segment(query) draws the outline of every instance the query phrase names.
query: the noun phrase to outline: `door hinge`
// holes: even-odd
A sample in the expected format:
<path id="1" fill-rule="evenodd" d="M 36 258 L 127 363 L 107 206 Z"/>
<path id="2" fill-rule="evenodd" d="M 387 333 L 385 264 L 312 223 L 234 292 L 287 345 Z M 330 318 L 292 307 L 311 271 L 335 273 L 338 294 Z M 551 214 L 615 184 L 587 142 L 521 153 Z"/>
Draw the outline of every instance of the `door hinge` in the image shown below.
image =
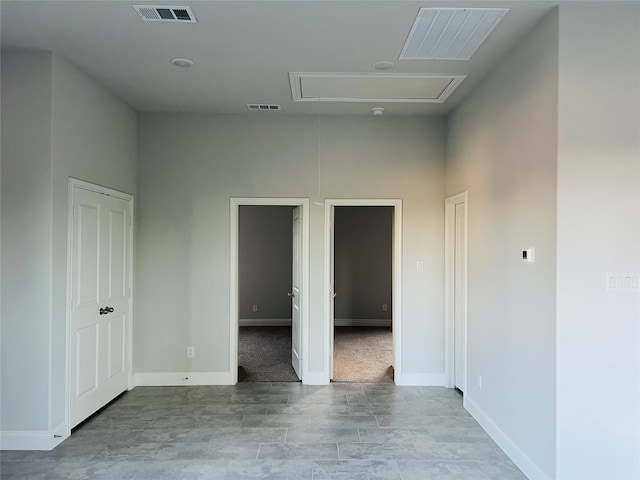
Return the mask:
<path id="1" fill-rule="evenodd" d="M 128 289 L 129 295 L 129 297 L 130 299 L 132 295 L 131 288 L 130 286 Z"/>
<path id="2" fill-rule="evenodd" d="M 132 215 L 129 216 L 130 222 L 130 226 L 132 226 Z"/>
<path id="3" fill-rule="evenodd" d="M 72 216 L 75 217 L 75 205 L 72 205 Z"/>

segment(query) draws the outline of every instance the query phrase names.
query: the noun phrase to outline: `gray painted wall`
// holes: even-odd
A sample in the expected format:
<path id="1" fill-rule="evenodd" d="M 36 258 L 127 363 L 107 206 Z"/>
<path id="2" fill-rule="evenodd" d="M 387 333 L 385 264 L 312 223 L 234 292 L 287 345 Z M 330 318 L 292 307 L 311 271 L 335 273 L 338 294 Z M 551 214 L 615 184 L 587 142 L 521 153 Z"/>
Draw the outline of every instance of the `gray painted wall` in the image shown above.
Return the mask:
<path id="1" fill-rule="evenodd" d="M 640 295 L 636 293 L 605 293 L 605 273 L 639 272 L 640 265 L 640 6 L 637 2 L 623 7 L 560 7 L 559 84 L 557 298 L 557 479 L 640 479 Z"/>
<path id="2" fill-rule="evenodd" d="M 2 377 L 2 403 L 1 418 L 3 431 L 47 431 L 58 427 L 65 419 L 66 344 L 67 230 L 68 176 L 135 194 L 136 116 L 131 109 L 64 59 L 51 53 L 29 52 L 2 52 Z"/>
<path id="3" fill-rule="evenodd" d="M 324 321 L 324 206 L 313 203 L 324 198 L 403 198 L 404 295 L 403 356 L 405 373 L 436 374 L 443 373 L 443 207 L 445 122 L 435 118 L 400 118 L 221 115 L 173 114 L 140 114 L 139 123 L 137 266 L 134 347 L 134 365 L 136 372 L 229 372 L 229 197 L 310 197 L 310 372 L 321 374 L 324 368 L 323 344 L 327 333 Z M 197 353 L 194 359 L 186 360 L 185 346 L 194 345 Z M 415 272 L 415 261 L 424 260 L 425 272 Z M 170 136 L 189 140 L 175 143 L 163 141 Z"/>
<path id="4" fill-rule="evenodd" d="M 53 254 L 52 275 L 54 279 L 52 297 L 53 328 L 52 349 L 53 360 L 52 367 L 52 427 L 64 419 L 64 379 L 66 375 L 64 355 L 66 340 L 66 331 L 67 235 L 68 178 L 72 177 L 134 195 L 136 194 L 137 124 L 135 112 L 129 107 L 64 58 L 54 54 L 52 76 L 53 82 L 52 113 L 53 203 Z"/>
<path id="5" fill-rule="evenodd" d="M 393 207 L 335 207 L 334 227 L 335 247 L 335 290 L 338 294 L 335 300 L 335 320 L 356 320 L 352 324 L 365 325 L 370 323 L 357 320 L 391 320 L 393 211 Z M 382 311 L 382 304 L 387 304 L 387 311 Z"/>
<path id="6" fill-rule="evenodd" d="M 2 52 L 1 102 L 1 211 L 2 215 L 1 244 L 1 374 L 0 421 L 3 431 L 19 430 L 46 431 L 49 427 L 48 407 L 51 318 L 51 174 L 51 54 L 43 52 L 21 53 Z"/>
<path id="7" fill-rule="evenodd" d="M 468 309 L 467 344 L 468 380 L 465 395 L 466 402 L 487 417 L 536 465 L 551 479 L 555 475 L 555 341 L 556 205 L 558 54 L 558 19 L 555 11 L 527 35 L 449 119 L 447 170 L 447 196 L 468 190 Z M 536 247 L 536 264 L 528 265 L 521 262 L 521 249 Z M 478 375 L 482 375 L 482 390 L 477 383 Z"/>
<path id="8" fill-rule="evenodd" d="M 244 205 L 239 207 L 238 267 L 239 271 L 239 319 L 291 319 L 291 301 L 286 293 L 291 292 L 292 270 L 292 251 L 293 207 L 283 206 L 252 206 Z M 253 312 L 252 305 L 258 305 L 258 312 Z"/>

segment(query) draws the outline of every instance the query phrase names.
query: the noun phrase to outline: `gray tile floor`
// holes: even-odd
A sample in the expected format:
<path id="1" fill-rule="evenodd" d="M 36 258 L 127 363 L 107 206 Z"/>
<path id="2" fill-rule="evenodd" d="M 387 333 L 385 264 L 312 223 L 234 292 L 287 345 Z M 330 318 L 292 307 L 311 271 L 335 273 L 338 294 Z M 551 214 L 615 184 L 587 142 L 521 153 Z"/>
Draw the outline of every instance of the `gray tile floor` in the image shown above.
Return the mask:
<path id="1" fill-rule="evenodd" d="M 526 478 L 463 408 L 461 395 L 453 390 L 434 387 L 402 387 L 386 384 L 333 384 L 322 387 L 305 386 L 299 383 L 245 383 L 232 386 L 172 387 L 139 387 L 127 393 L 73 432 L 72 436 L 51 452 L 1 452 L 1 479 L 280 479 L 294 480 L 355 479 L 446 480 L 522 479 Z"/>

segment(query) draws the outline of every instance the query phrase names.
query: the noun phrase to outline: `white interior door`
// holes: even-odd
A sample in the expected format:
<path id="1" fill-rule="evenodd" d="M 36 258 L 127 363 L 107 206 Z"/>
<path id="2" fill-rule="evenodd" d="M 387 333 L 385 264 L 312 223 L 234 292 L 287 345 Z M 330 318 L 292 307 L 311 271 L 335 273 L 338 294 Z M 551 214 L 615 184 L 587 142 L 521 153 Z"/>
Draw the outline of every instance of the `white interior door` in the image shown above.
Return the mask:
<path id="1" fill-rule="evenodd" d="M 292 303 L 292 365 L 299 379 L 301 379 L 302 351 L 301 353 L 302 341 L 301 308 L 301 263 L 302 241 L 302 228 L 301 207 L 296 207 L 293 211 L 293 246 L 292 269 L 292 289 L 290 295 Z"/>
<path id="2" fill-rule="evenodd" d="M 73 205 L 71 268 L 71 304 L 70 373 L 71 427 L 75 426 L 128 388 L 129 328 L 130 295 L 131 229 L 130 201 L 75 187 L 72 194 Z"/>
<path id="3" fill-rule="evenodd" d="M 466 349 L 464 342 L 465 337 L 466 301 L 466 228 L 465 209 L 466 207 L 464 203 L 456 203 L 455 208 L 454 259 L 454 370 L 455 379 L 453 384 L 464 393 L 466 387 L 465 382 L 466 376 L 464 371 L 466 363 L 465 355 Z"/>

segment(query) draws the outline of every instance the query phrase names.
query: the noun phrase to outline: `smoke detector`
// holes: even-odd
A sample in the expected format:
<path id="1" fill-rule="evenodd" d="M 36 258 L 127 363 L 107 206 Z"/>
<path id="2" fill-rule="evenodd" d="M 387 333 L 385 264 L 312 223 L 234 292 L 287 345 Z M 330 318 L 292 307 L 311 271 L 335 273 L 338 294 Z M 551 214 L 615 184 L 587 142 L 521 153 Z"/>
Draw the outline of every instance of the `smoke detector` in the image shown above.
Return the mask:
<path id="1" fill-rule="evenodd" d="M 371 109 L 371 111 L 374 116 L 382 116 L 384 113 L 384 108 L 380 107 L 376 107 Z"/>
<path id="2" fill-rule="evenodd" d="M 186 6 L 168 6 L 146 5 L 131 5 L 143 21 L 165 22 L 184 23 L 198 23 L 190 7 Z"/>
<path id="3" fill-rule="evenodd" d="M 378 61 L 373 64 L 374 69 L 381 71 L 389 70 L 389 69 L 393 68 L 394 64 L 393 62 L 387 61 Z"/>
<path id="4" fill-rule="evenodd" d="M 193 61 L 187 58 L 176 57 L 178 58 L 172 58 L 169 62 L 175 66 L 185 68 L 191 67 L 195 64 L 194 63 Z"/>

